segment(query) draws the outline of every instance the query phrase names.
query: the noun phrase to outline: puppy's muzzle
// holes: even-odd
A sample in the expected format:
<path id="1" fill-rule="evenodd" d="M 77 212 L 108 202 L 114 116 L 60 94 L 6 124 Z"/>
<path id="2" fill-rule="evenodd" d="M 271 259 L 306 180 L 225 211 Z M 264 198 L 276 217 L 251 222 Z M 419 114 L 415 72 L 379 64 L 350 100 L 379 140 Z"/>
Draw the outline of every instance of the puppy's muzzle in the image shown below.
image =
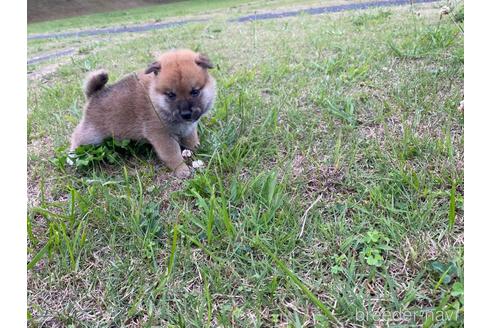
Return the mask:
<path id="1" fill-rule="evenodd" d="M 192 112 L 191 110 L 189 111 L 185 111 L 181 112 L 181 118 L 187 121 L 192 120 Z"/>
<path id="2" fill-rule="evenodd" d="M 192 122 L 199 120 L 199 119 L 202 115 L 203 114 L 201 109 L 198 107 L 191 107 L 191 108 L 183 110 L 181 110 L 179 114 L 182 120 Z"/>
<path id="3" fill-rule="evenodd" d="M 180 101 L 178 104 L 179 114 L 180 118 L 185 121 L 194 121 L 198 120 L 201 115 L 201 112 L 199 107 L 193 106 L 190 102 L 186 101 Z"/>

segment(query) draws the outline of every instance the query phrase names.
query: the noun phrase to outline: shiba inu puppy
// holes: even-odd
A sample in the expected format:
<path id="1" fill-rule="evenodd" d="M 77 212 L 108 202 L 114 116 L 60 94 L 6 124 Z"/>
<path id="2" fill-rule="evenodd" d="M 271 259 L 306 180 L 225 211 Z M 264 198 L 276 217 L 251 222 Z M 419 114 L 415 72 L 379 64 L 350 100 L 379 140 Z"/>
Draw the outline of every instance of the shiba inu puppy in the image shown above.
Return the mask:
<path id="1" fill-rule="evenodd" d="M 161 160 L 181 179 L 190 176 L 190 170 L 183 160 L 180 145 L 193 151 L 199 144 L 197 126 L 199 119 L 212 107 L 215 97 L 215 81 L 208 71 L 214 66 L 205 55 L 188 50 L 173 50 L 163 54 L 144 70 L 129 75 L 112 85 L 106 85 L 109 75 L 104 69 L 90 73 L 85 82 L 84 90 L 87 100 L 82 120 L 73 133 L 71 143 L 71 151 L 84 144 L 98 144 L 110 136 L 118 139 L 147 140 L 153 147 Z"/>

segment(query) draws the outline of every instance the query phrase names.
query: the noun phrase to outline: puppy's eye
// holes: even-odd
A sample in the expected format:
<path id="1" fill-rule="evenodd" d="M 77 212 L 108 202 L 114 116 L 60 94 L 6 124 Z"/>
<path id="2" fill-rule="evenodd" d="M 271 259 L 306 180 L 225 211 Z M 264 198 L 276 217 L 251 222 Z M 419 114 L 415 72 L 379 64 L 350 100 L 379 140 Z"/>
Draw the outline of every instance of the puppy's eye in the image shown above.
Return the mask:
<path id="1" fill-rule="evenodd" d="M 165 95 L 170 99 L 174 99 L 176 98 L 176 94 L 172 92 L 166 92 Z"/>
<path id="2" fill-rule="evenodd" d="M 198 89 L 191 89 L 193 90 L 189 93 L 194 97 L 196 97 L 200 94 L 200 90 Z"/>

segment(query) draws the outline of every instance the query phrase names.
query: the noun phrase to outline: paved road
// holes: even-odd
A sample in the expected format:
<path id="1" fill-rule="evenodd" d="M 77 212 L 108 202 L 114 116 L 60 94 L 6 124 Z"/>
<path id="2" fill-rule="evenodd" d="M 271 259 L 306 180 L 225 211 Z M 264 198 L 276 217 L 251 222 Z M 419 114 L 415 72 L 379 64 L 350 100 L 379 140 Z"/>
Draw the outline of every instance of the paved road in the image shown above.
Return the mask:
<path id="1" fill-rule="evenodd" d="M 365 9 L 381 7 L 398 6 L 414 3 L 429 3 L 439 1 L 439 0 L 388 0 L 384 1 L 376 1 L 361 3 L 356 3 L 340 5 L 297 10 L 281 12 L 257 14 L 240 17 L 232 21 L 243 22 L 289 17 L 300 15 L 301 13 L 306 14 L 314 15 L 338 12 L 357 9 L 361 10 Z"/>
<path id="2" fill-rule="evenodd" d="M 274 12 L 250 15 L 228 20 L 231 23 L 238 23 L 249 22 L 259 20 L 275 19 L 296 16 L 302 14 L 307 14 L 314 15 L 352 10 L 360 10 L 372 8 L 397 6 L 420 3 L 427 3 L 436 2 L 440 0 L 381 0 L 362 3 L 356 3 L 332 6 L 320 7 L 280 12 Z M 45 39 L 88 36 L 108 34 L 116 34 L 134 32 L 143 32 L 174 27 L 195 22 L 205 22 L 209 19 L 194 19 L 192 20 L 184 20 L 172 22 L 153 23 L 149 24 L 98 29 L 81 30 L 79 31 L 28 35 L 27 39 Z M 42 55 L 29 59 L 27 63 L 31 64 L 71 54 L 74 53 L 63 49 L 63 51 Z"/>
<path id="3" fill-rule="evenodd" d="M 193 20 L 184 20 L 172 22 L 167 22 L 146 24 L 142 25 L 122 26 L 109 28 L 93 29 L 76 31 L 70 32 L 52 33 L 44 34 L 36 34 L 28 35 L 27 40 L 37 39 L 50 39 L 57 38 L 78 37 L 99 35 L 110 34 L 116 34 L 134 32 L 143 32 L 174 27 L 194 22 L 200 22 L 207 21 L 207 19 L 195 19 Z"/>
<path id="4" fill-rule="evenodd" d="M 70 49 L 65 49 L 60 51 L 49 53 L 44 54 L 33 57 L 27 60 L 27 65 L 33 64 L 44 61 L 49 59 L 56 58 L 73 54 L 76 50 L 75 48 L 68 48 Z"/>

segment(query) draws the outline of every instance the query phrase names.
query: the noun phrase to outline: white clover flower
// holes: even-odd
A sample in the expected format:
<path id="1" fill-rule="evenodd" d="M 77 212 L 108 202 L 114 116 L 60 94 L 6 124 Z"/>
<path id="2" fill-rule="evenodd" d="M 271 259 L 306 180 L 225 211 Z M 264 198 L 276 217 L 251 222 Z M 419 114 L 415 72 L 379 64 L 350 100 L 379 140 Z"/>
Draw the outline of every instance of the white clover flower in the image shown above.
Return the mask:
<path id="1" fill-rule="evenodd" d="M 202 169 L 204 166 L 204 162 L 200 160 L 197 160 L 192 162 L 192 167 L 196 169 Z"/>
<path id="2" fill-rule="evenodd" d="M 186 149 L 182 151 L 182 157 L 184 158 L 188 158 L 192 156 L 192 151 L 187 149 Z"/>
<path id="3" fill-rule="evenodd" d="M 74 164 L 74 159 L 76 158 L 76 154 L 74 152 L 70 152 L 67 157 L 66 159 L 66 163 L 70 166 L 73 166 Z"/>
<path id="4" fill-rule="evenodd" d="M 447 6 L 443 6 L 440 10 L 440 16 L 447 15 L 450 13 L 450 8 Z"/>

